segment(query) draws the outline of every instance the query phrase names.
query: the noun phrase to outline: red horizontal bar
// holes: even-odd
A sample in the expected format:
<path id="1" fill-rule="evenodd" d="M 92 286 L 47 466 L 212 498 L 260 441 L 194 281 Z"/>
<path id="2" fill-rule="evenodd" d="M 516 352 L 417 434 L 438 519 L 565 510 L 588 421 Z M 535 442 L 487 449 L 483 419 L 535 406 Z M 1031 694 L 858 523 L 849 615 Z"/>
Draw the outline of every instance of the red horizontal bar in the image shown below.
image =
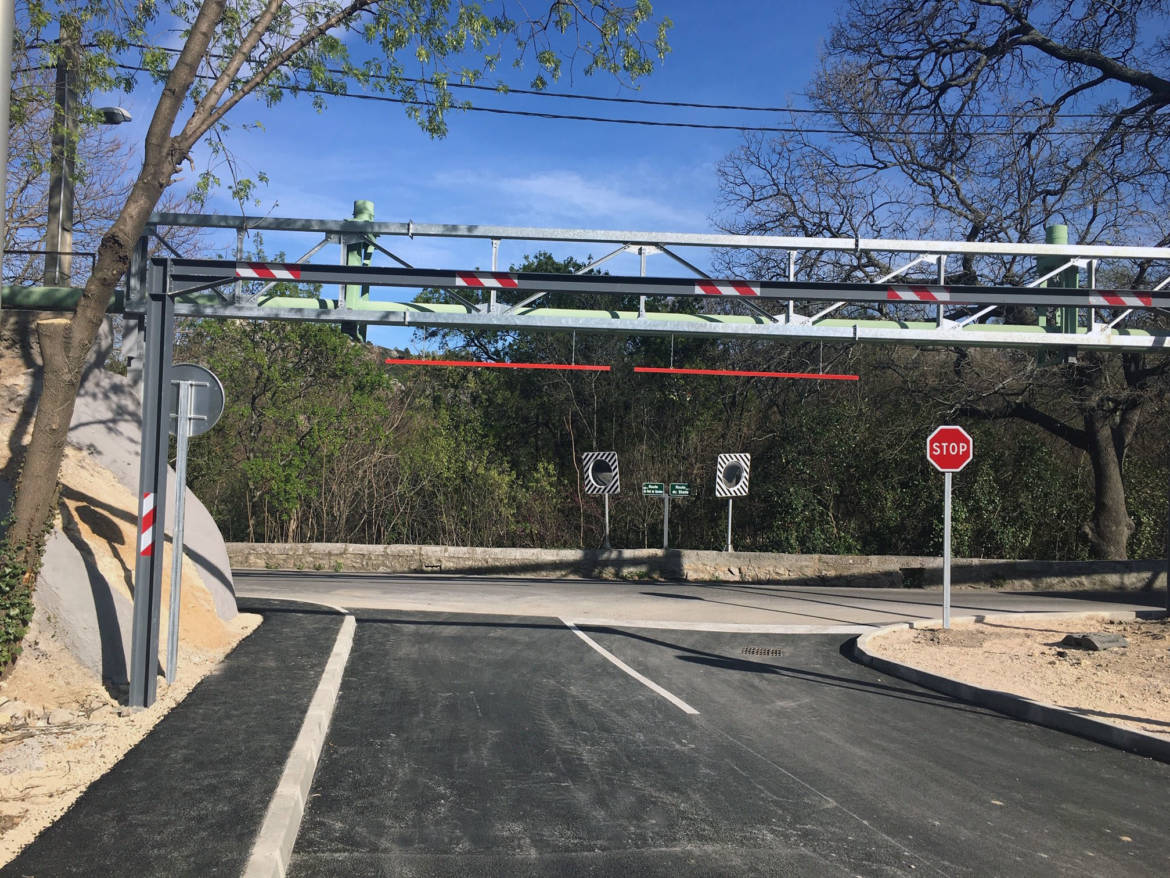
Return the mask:
<path id="1" fill-rule="evenodd" d="M 409 365 L 497 368 L 604 372 L 611 371 L 611 367 L 606 365 L 528 363 L 477 361 L 421 359 L 387 358 L 384 363 L 394 365 Z"/>
<path id="2" fill-rule="evenodd" d="M 853 374 L 806 373 L 796 373 L 736 370 L 647 367 L 634 367 L 634 373 L 722 376 L 777 378 L 796 379 L 858 381 L 860 376 Z"/>

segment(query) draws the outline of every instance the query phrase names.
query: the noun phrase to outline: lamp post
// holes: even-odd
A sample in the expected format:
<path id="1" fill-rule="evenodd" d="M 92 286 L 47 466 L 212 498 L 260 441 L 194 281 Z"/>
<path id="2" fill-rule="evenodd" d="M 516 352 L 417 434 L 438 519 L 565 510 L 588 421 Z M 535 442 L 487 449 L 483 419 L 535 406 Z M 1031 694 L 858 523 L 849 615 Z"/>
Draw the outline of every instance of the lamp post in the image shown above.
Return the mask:
<path id="1" fill-rule="evenodd" d="M 70 286 L 72 261 L 74 185 L 78 131 L 77 102 L 75 82 L 80 64 L 79 34 L 75 26 L 69 26 L 63 20 L 59 36 L 60 53 L 56 69 L 55 99 L 50 166 L 50 181 L 43 284 L 47 286 Z M 120 107 L 107 107 L 98 109 L 103 124 L 118 124 L 131 121 L 131 113 Z"/>
<path id="2" fill-rule="evenodd" d="M 8 121 L 10 117 L 10 96 L 12 45 L 14 30 L 14 0 L 0 0 L 0 120 L 5 121 L 0 127 L 0 169 L 4 170 L 0 177 L 0 259 L 7 242 L 7 194 L 6 189 L 8 158 Z"/>

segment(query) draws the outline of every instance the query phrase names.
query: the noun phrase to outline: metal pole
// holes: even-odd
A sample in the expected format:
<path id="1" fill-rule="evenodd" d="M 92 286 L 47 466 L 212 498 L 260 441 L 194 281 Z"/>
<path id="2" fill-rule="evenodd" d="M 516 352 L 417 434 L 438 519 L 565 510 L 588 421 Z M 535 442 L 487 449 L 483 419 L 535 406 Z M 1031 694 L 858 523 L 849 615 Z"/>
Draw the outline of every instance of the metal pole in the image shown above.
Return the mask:
<path id="1" fill-rule="evenodd" d="M 732 552 L 732 510 L 733 498 L 729 497 L 728 502 L 727 534 L 726 552 Z"/>
<path id="2" fill-rule="evenodd" d="M 372 257 L 372 248 L 364 236 L 353 236 L 343 248 L 345 264 L 349 266 L 361 266 L 368 265 Z M 359 302 L 369 300 L 369 286 L 345 285 L 343 289 L 343 301 L 339 304 L 346 309 L 355 309 Z M 364 200 L 354 200 L 353 221 L 370 222 L 374 220 L 374 205 L 372 201 Z M 341 324 L 342 331 L 361 341 L 366 339 L 367 325 L 353 322 L 345 322 Z"/>
<path id="3" fill-rule="evenodd" d="M 610 529 L 609 506 L 609 494 L 603 495 L 604 501 L 604 512 L 605 516 L 604 531 L 604 535 L 602 547 L 607 550 L 611 548 L 609 536 Z"/>
<path id="4" fill-rule="evenodd" d="M 944 557 L 943 580 L 943 628 L 950 628 L 950 600 L 951 578 L 951 529 L 952 507 L 951 497 L 952 485 L 952 472 L 945 472 L 944 527 Z"/>
<path id="5" fill-rule="evenodd" d="M 1166 611 L 1168 616 L 1170 616 L 1170 478 L 1168 478 L 1168 504 L 1167 521 L 1166 544 L 1166 587 L 1167 591 L 1166 598 Z M 1168 477 L 1170 477 L 1170 467 L 1168 467 Z"/>
<path id="6" fill-rule="evenodd" d="M 668 549 L 669 541 L 669 521 L 670 499 L 669 492 L 664 495 L 664 517 L 663 548 L 664 551 Z"/>
<path id="7" fill-rule="evenodd" d="M 62 21 L 58 42 L 60 54 L 57 63 L 52 138 L 46 250 L 43 282 L 45 286 L 68 286 L 70 282 L 73 241 L 73 206 L 76 147 L 78 132 L 76 101 L 73 79 L 79 66 L 79 38 L 75 28 Z"/>
<path id="8" fill-rule="evenodd" d="M 178 385 L 178 401 L 176 413 L 176 514 L 173 532 L 170 589 L 168 650 L 165 671 L 168 685 L 173 683 L 176 677 L 178 656 L 184 526 L 186 469 L 191 417 L 193 413 L 193 381 L 170 382 Z"/>
<path id="9" fill-rule="evenodd" d="M 129 703 L 130 707 L 148 707 L 155 701 L 157 686 L 159 632 L 166 498 L 168 427 L 167 411 L 174 327 L 174 303 L 169 294 L 170 263 L 168 259 L 162 281 L 153 270 L 146 321 L 145 356 L 140 477 L 139 535 L 135 570 Z"/>
<path id="10" fill-rule="evenodd" d="M 144 321 L 142 315 L 132 315 L 123 316 L 123 328 L 121 344 L 122 355 L 127 367 L 127 376 L 141 400 L 143 396 L 143 369 Z M 127 290 L 124 307 L 139 306 L 146 300 L 149 272 L 148 238 L 144 235 L 139 238 L 131 255 L 130 267 L 126 275 Z"/>
<path id="11" fill-rule="evenodd" d="M 11 86 L 12 46 L 14 31 L 14 0 L 0 0 L 0 119 L 5 120 L 5 124 L 0 125 L 0 167 L 8 168 L 9 138 L 10 98 Z M 7 170 L 0 177 L 0 258 L 6 246 L 8 230 L 6 216 L 6 194 Z"/>

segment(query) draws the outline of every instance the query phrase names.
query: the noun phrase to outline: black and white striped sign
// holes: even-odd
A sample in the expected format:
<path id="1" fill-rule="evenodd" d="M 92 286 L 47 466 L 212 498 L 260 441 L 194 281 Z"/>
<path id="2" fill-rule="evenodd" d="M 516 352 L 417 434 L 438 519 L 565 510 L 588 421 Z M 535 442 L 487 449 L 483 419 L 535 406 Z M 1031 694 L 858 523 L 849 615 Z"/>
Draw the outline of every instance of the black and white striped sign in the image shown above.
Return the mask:
<path id="1" fill-rule="evenodd" d="M 716 498 L 726 498 L 747 496 L 749 491 L 750 459 L 750 454 L 742 453 L 718 454 L 716 477 Z"/>
<path id="2" fill-rule="evenodd" d="M 616 452 L 612 451 L 588 452 L 582 455 L 582 461 L 584 473 L 585 490 L 587 494 L 618 494 L 620 490 L 620 481 L 618 459 Z"/>

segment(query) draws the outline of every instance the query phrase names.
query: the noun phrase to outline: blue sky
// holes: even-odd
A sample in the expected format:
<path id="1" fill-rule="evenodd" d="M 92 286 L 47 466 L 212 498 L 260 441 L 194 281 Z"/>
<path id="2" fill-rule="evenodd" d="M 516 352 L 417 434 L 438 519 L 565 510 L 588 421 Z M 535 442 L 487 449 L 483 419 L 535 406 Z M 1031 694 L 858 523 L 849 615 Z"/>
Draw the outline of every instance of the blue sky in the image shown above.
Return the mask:
<path id="1" fill-rule="evenodd" d="M 324 113 L 316 113 L 306 99 L 287 99 L 272 110 L 250 101 L 233 111 L 230 144 L 245 174 L 266 173 L 270 182 L 258 192 L 263 205 L 250 211 L 281 216 L 328 218 L 350 216 L 354 198 L 373 200 L 378 220 L 693 232 L 712 231 L 718 190 L 715 165 L 742 141 L 739 132 L 645 127 L 461 113 L 451 114 L 449 136 L 432 141 L 396 105 L 335 98 Z M 655 13 L 672 17 L 671 53 L 636 92 L 621 88 L 609 75 L 564 77 L 550 89 L 595 95 L 749 105 L 803 105 L 801 94 L 812 75 L 838 3 L 655 0 Z M 647 107 L 472 92 L 471 100 L 491 106 L 548 112 L 732 124 L 777 125 L 789 120 L 772 114 Z M 419 239 L 385 243 L 413 263 L 425 267 L 486 268 L 490 263 L 489 244 Z M 134 129 L 145 128 L 155 96 L 145 91 L 117 99 L 135 115 Z M 315 243 L 302 235 L 285 240 L 271 234 L 265 237 L 266 251 L 284 250 L 293 258 Z M 503 242 L 500 266 L 517 262 L 539 245 Z M 378 330 L 370 340 L 401 347 L 409 341 L 402 331 Z M 532 74 L 504 69 L 499 76 L 513 86 L 526 87 Z M 215 212 L 239 213 L 231 199 L 216 197 L 208 207 Z M 602 247 L 553 249 L 559 255 L 602 255 Z M 610 263 L 611 272 L 638 272 L 633 256 Z M 263 131 L 240 131 L 242 122 L 262 122 Z M 674 274 L 678 267 L 656 267 L 652 259 L 649 271 Z M 380 291 L 378 297 L 408 295 Z"/>

